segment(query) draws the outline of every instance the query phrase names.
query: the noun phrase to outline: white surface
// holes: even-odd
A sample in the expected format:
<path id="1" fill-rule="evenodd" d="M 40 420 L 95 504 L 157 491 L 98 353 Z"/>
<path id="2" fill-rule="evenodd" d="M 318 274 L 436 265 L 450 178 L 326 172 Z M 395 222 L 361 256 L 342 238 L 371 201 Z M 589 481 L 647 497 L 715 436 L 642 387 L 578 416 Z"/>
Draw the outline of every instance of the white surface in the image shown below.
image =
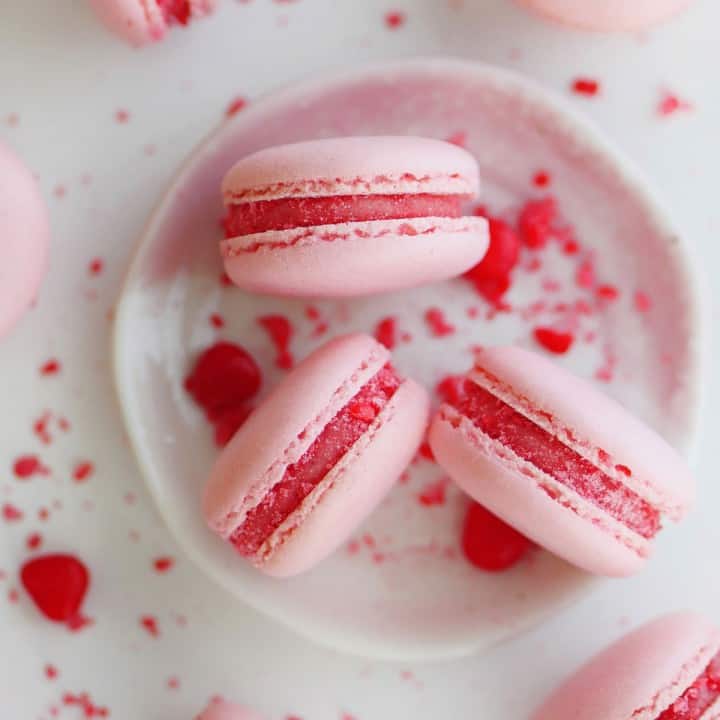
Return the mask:
<path id="1" fill-rule="evenodd" d="M 82 2 L 47 0 L 30 4 L 0 0 L 0 129 L 38 173 L 49 200 L 55 234 L 51 273 L 35 312 L 2 347 L 0 389 L 6 415 L 0 449 L 0 493 L 27 510 L 61 497 L 64 505 L 42 529 L 48 549 L 77 549 L 93 567 L 95 584 L 86 606 L 97 626 L 75 637 L 41 622 L 25 600 L 16 608 L 3 600 L 24 551 L 24 538 L 39 524 L 1 525 L 0 568 L 12 576 L 0 582 L 1 702 L 4 717 L 35 718 L 65 690 L 87 690 L 117 718 L 187 718 L 213 691 L 230 694 L 279 718 L 292 712 L 308 720 L 331 720 L 347 710 L 360 720 L 389 717 L 522 718 L 560 676 L 631 623 L 663 611 L 690 606 L 720 618 L 720 578 L 710 572 L 720 536 L 714 509 L 720 498 L 715 481 L 720 465 L 712 453 L 719 398 L 717 382 L 710 385 L 699 461 L 702 502 L 682 533 L 671 532 L 659 540 L 658 557 L 640 578 L 610 584 L 545 626 L 482 657 L 445 664 L 419 666 L 370 664 L 318 649 L 220 594 L 209 603 L 203 579 L 181 556 L 157 518 L 124 441 L 111 387 L 106 313 L 114 303 L 132 243 L 179 161 L 219 118 L 232 96 L 256 94 L 329 66 L 415 54 L 454 53 L 520 69 L 563 93 L 575 74 L 597 76 L 604 82 L 601 98 L 572 100 L 596 119 L 657 181 L 709 270 L 720 261 L 715 235 L 720 227 L 716 188 L 720 186 L 720 91 L 713 75 L 720 61 L 716 32 L 720 9 L 712 0 L 700 0 L 685 17 L 642 38 L 593 36 L 556 29 L 499 0 L 450 9 L 436 0 L 350 3 L 314 0 L 283 6 L 260 0 L 247 5 L 228 2 L 218 17 L 139 55 L 99 32 Z M 41 453 L 55 475 L 20 486 L 10 476 L 14 456 L 38 449 L 29 426 L 45 408 L 66 414 L 74 429 Z M 659 120 L 654 112 L 661 88 L 668 86 L 697 105 L 695 111 Z M 96 475 L 86 486 L 74 486 L 68 479 L 75 460 L 88 457 L 97 463 Z M 391 34 L 381 23 L 384 11 L 397 8 L 408 11 L 408 25 Z M 65 369 L 59 378 L 38 380 L 37 367 L 52 354 L 60 358 Z M 151 559 L 164 553 L 178 557 L 177 566 L 164 577 L 151 573 Z M 140 613 L 158 615 L 162 637 L 153 641 L 137 625 Z M 96 254 L 106 259 L 107 271 L 98 279 L 87 278 L 86 265 Z M 243 653 L 222 644 L 229 624 L 244 638 Z M 52 684 L 42 676 L 45 662 L 56 663 L 62 675 Z M 113 122 L 117 108 L 129 109 L 132 121 L 124 125 Z M 68 188 L 62 201 L 51 195 L 59 182 Z M 174 612 L 189 616 L 188 627 L 177 627 Z M 18 112 L 19 127 L 7 127 L 5 117 Z M 122 502 L 126 491 L 139 495 L 135 506 Z M 181 679 L 178 691 L 165 687 L 169 676 Z M 146 158 L 143 147 L 155 143 L 158 154 Z M 128 543 L 129 530 L 140 531 L 138 543 Z M 86 293 L 96 286 L 99 298 L 89 301 Z M 93 176 L 89 187 L 80 181 L 86 171 Z M 82 509 L 86 499 L 95 504 L 93 512 Z M 713 313 L 720 307 L 715 289 Z"/>

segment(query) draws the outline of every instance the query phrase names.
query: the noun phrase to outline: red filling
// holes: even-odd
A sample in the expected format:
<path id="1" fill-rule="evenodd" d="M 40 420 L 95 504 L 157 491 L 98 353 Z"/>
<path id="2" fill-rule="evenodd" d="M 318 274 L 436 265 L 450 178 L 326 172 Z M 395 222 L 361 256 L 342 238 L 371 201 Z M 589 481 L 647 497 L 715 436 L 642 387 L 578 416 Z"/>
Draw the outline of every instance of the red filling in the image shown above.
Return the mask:
<path id="1" fill-rule="evenodd" d="M 187 25 L 191 19 L 192 15 L 191 0 L 157 0 L 157 4 L 162 12 L 166 22 L 169 24 L 176 24 Z"/>
<path id="2" fill-rule="evenodd" d="M 704 671 L 688 689 L 668 708 L 659 715 L 657 720 L 699 720 L 720 696 L 720 652 L 711 661 Z"/>
<path id="3" fill-rule="evenodd" d="M 249 512 L 243 524 L 235 530 L 230 540 L 243 555 L 250 556 L 256 553 L 268 537 L 299 507 L 302 502 L 366 431 L 399 387 L 401 381 L 392 367 L 387 365 L 372 378 L 328 424 L 299 460 L 287 468 L 283 477 L 265 496 L 259 505 Z"/>
<path id="4" fill-rule="evenodd" d="M 464 197 L 455 195 L 403 194 L 399 195 L 351 195 L 326 197 L 288 198 L 245 203 L 230 206 L 224 220 L 225 236 L 229 238 L 263 232 L 342 223 L 427 217 L 460 217 Z"/>
<path id="5" fill-rule="evenodd" d="M 660 529 L 660 513 L 647 502 L 622 483 L 610 477 L 535 423 L 486 390 L 468 380 L 465 387 L 465 395 L 454 405 L 461 414 L 467 417 L 488 436 L 514 451 L 518 455 L 598 507 L 646 539 L 653 538 Z"/>

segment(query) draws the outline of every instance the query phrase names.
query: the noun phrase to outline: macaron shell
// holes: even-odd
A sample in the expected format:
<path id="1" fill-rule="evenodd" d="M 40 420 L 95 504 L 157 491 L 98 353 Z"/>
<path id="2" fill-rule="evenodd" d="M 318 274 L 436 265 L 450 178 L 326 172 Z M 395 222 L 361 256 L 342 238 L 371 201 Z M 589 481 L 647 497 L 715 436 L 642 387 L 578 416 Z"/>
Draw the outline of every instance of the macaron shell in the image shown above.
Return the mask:
<path id="1" fill-rule="evenodd" d="M 104 25 L 112 32 L 120 36 L 136 48 L 163 37 L 165 23 L 154 0 L 90 0 L 91 5 Z M 149 13 L 150 3 L 155 9 L 153 22 Z"/>
<path id="2" fill-rule="evenodd" d="M 626 480 L 629 487 L 644 486 L 643 496 L 660 507 L 675 520 L 682 517 L 695 500 L 695 481 L 685 461 L 665 440 L 603 392 L 541 355 L 514 346 L 488 348 L 476 354 L 476 364 L 512 388 L 514 393 L 524 396 L 532 406 L 550 415 L 567 428 L 581 441 L 609 454 L 615 463 L 624 465 L 632 471 L 632 476 Z"/>
<path id="3" fill-rule="evenodd" d="M 461 148 L 439 140 L 406 136 L 379 136 L 375 137 L 349 137 L 306 142 L 279 146 L 260 151 L 241 159 L 225 177 L 222 187 L 226 199 L 250 191 L 245 200 L 274 199 L 298 194 L 298 189 L 293 185 L 309 183 L 302 193 L 305 197 L 350 194 L 396 194 L 409 191 L 436 194 L 461 194 L 476 195 L 479 188 L 478 166 L 473 156 Z M 278 183 L 282 186 L 258 195 L 255 190 Z M 329 181 L 319 186 L 317 180 Z M 411 177 L 422 181 L 411 181 Z"/>
<path id="4" fill-rule="evenodd" d="M 466 434 L 446 421 L 438 413 L 432 421 L 429 436 L 430 445 L 437 461 L 466 493 L 523 534 L 554 554 L 589 572 L 610 577 L 622 577 L 634 574 L 645 564 L 645 558 L 619 541 L 612 535 L 553 499 L 539 487 L 534 479 L 486 455 L 470 441 Z"/>
<path id="5" fill-rule="evenodd" d="M 16 154 L 0 142 L 0 338 L 10 331 L 35 300 L 42 280 L 47 270 L 50 231 L 47 211 L 35 177 Z"/>
<path id="6" fill-rule="evenodd" d="M 524 5 L 557 21 L 582 28 L 601 31 L 624 31 L 640 29 L 668 19 L 688 7 L 693 0 L 518 0 Z"/>
<path id="7" fill-rule="evenodd" d="M 261 715 L 247 708 L 224 701 L 212 701 L 204 712 L 199 715 L 195 720 L 265 720 Z"/>
<path id="8" fill-rule="evenodd" d="M 592 659 L 553 693 L 533 716 L 531 720 L 653 720 L 686 690 L 703 671 L 720 647 L 720 634 L 715 626 L 703 617 L 692 613 L 678 613 L 655 620 L 630 633 Z"/>
<path id="9" fill-rule="evenodd" d="M 487 250 L 489 240 L 487 222 L 482 218 L 423 218 L 414 220 L 398 220 L 317 227 L 317 237 L 311 236 L 296 245 L 266 248 L 224 259 L 226 272 L 235 284 L 242 288 L 256 293 L 292 296 L 335 297 L 364 295 L 417 286 L 456 276 L 468 270 L 481 260 Z M 349 239 L 323 240 L 321 236 L 329 231 L 349 234 Z M 417 228 L 418 235 L 394 234 L 407 225 Z M 371 237 L 359 237 L 354 233 L 358 230 Z"/>
<path id="10" fill-rule="evenodd" d="M 426 431 L 429 411 L 429 398 L 427 392 L 412 380 L 405 380 L 381 414 L 385 419 L 366 444 L 362 437 L 354 447 L 342 461 L 344 465 L 334 476 L 333 486 L 322 495 L 317 503 L 300 509 L 302 517 L 290 519 L 301 522 L 263 565 L 263 571 L 277 577 L 288 577 L 305 571 L 335 551 L 357 528 L 384 497 L 414 457 Z"/>
<path id="11" fill-rule="evenodd" d="M 251 490 L 261 482 L 272 465 L 282 459 L 291 445 L 297 446 L 296 455 L 302 453 L 332 417 L 391 357 L 387 349 L 367 335 L 355 334 L 337 338 L 327 343 L 313 353 L 282 380 L 265 400 L 251 415 L 218 458 L 207 483 L 203 506 L 208 525 L 224 536 L 231 534 L 237 524 L 228 520 Z M 314 436 L 311 432 L 299 443 L 299 437 L 315 418 L 319 419 Z M 345 396 L 336 396 L 338 388 L 347 384 Z M 279 465 L 278 472 L 283 473 L 283 466 Z M 332 409 L 333 403 L 340 406 Z"/>

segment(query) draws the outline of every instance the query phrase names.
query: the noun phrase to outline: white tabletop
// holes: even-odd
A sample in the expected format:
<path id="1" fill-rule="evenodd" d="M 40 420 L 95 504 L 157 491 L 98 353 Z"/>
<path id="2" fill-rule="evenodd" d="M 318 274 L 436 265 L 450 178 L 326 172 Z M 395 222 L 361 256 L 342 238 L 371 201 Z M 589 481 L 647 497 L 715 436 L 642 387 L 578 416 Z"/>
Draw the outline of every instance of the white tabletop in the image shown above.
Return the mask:
<path id="1" fill-rule="evenodd" d="M 660 538 L 657 556 L 639 578 L 606 583 L 584 601 L 538 629 L 483 656 L 445 664 L 416 666 L 370 663 L 317 648 L 219 592 L 208 592 L 206 579 L 185 560 L 158 519 L 126 443 L 113 391 L 109 362 L 110 317 L 135 238 L 181 159 L 221 119 L 228 104 L 239 95 L 248 99 L 315 72 L 370 60 L 440 54 L 483 60 L 515 69 L 566 96 L 600 125 L 653 177 L 708 272 L 720 258 L 715 236 L 720 230 L 720 89 L 715 76 L 720 63 L 720 5 L 703 0 L 679 20 L 642 36 L 594 36 L 547 25 L 504 0 L 368 0 L 226 1 L 218 15 L 159 46 L 135 53 L 101 31 L 82 0 L 0 1 L 0 137 L 15 147 L 38 174 L 49 203 L 54 234 L 50 272 L 35 309 L 3 345 L 0 355 L 0 394 L 5 418 L 0 446 L 0 499 L 24 511 L 24 520 L 0 525 L 0 708 L 3 719 L 45 718 L 64 693 L 86 691 L 115 718 L 187 719 L 215 692 L 244 701 L 278 719 L 293 715 L 309 720 L 390 718 L 522 718 L 560 677 L 627 626 L 665 611 L 688 608 L 707 611 L 720 622 L 720 577 L 714 571 L 720 531 L 716 521 L 718 459 L 713 455 L 720 387 L 709 378 L 698 466 L 702 500 L 687 525 Z M 42 620 L 22 593 L 18 604 L 9 601 L 29 533 L 42 532 L 45 550 L 78 552 L 93 570 L 93 586 L 85 608 L 96 624 L 75 636 Z M 38 452 L 53 473 L 21 485 L 11 475 L 15 457 Z M 692 103 L 693 109 L 662 117 L 656 110 L 665 89 Z M 571 96 L 569 82 L 580 75 L 599 79 L 602 92 L 596 97 Z M 53 413 L 51 445 L 41 445 L 31 424 L 46 411 Z M 84 485 L 72 482 L 72 469 L 81 460 L 93 461 L 96 471 Z M 161 636 L 153 639 L 139 624 L 142 615 L 157 616 Z M 41 378 L 38 367 L 54 356 L 62 363 L 59 375 Z M 406 23 L 391 31 L 383 19 L 391 9 L 406 12 Z M 158 556 L 175 557 L 173 570 L 159 576 L 151 565 Z M 241 649 L 223 642 L 229 624 L 246 639 Z M 104 272 L 91 277 L 87 266 L 97 256 L 104 261 Z M 720 291 L 715 284 L 708 311 L 718 317 Z M 78 708 L 64 706 L 59 718 L 81 717 Z M 43 668 L 50 662 L 60 675 L 49 681 Z M 37 509 L 48 506 L 51 519 L 38 522 Z M 72 423 L 68 432 L 57 427 L 60 414 Z"/>

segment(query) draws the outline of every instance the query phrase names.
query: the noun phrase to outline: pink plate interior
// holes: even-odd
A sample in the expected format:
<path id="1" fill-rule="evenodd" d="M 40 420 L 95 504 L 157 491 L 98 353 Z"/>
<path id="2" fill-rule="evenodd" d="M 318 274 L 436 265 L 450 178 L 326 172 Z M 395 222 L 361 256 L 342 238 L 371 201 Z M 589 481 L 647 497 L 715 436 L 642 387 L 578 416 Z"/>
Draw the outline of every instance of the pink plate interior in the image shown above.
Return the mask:
<path id="1" fill-rule="evenodd" d="M 205 527 L 198 508 L 204 480 L 216 454 L 210 427 L 182 387 L 195 354 L 219 337 L 241 342 L 262 364 L 266 391 L 281 375 L 272 343 L 256 321 L 260 315 L 286 316 L 294 331 L 290 352 L 298 359 L 332 335 L 359 330 L 372 333 L 381 320 L 392 316 L 396 330 L 395 362 L 400 370 L 433 388 L 446 375 L 468 369 L 475 345 L 518 343 L 537 349 L 532 330 L 546 326 L 571 332 L 576 341 L 559 361 L 595 381 L 655 427 L 674 444 L 686 450 L 695 430 L 699 345 L 695 285 L 682 244 L 636 172 L 586 124 L 525 80 L 494 68 L 457 61 L 432 60 L 377 66 L 278 92 L 236 115 L 211 135 L 180 172 L 148 225 L 131 268 L 118 312 L 115 341 L 117 384 L 131 440 L 161 514 L 183 548 L 214 581 L 207 584 L 207 593 L 226 591 L 319 642 L 362 655 L 410 660 L 455 656 L 489 645 L 532 624 L 576 598 L 590 583 L 589 578 L 544 552 L 536 551 L 511 571 L 494 576 L 475 569 L 462 556 L 459 539 L 466 499 L 445 481 L 442 470 L 427 458 L 416 461 L 403 481 L 346 546 L 312 572 L 290 581 L 276 581 L 256 572 Z M 483 204 L 512 220 L 529 197 L 554 194 L 581 250 L 569 255 L 558 240 L 539 252 L 524 250 L 507 300 L 511 310 L 495 313 L 466 280 L 358 300 L 312 302 L 252 296 L 220 284 L 220 180 L 240 156 L 270 145 L 329 135 L 412 134 L 461 141 L 479 160 L 483 181 Z M 539 170 L 549 174 L 549 186 L 539 188 L 532 180 Z M 208 320 L 216 312 L 226 324 L 218 331 Z"/>

